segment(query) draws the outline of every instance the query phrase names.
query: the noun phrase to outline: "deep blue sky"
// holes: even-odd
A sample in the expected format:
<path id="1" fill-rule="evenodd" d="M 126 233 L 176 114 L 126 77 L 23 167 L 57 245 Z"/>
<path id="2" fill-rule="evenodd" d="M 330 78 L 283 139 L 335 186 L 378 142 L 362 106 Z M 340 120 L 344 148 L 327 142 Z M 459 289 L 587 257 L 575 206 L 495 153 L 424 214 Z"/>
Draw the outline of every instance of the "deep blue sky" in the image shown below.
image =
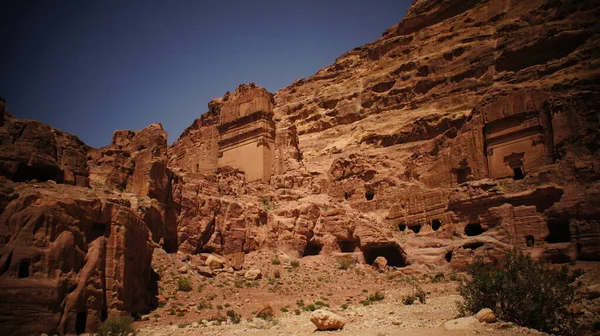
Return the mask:
<path id="1" fill-rule="evenodd" d="M 252 1 L 153 0 L 140 1 L 76 0 L 71 1 L 51 0 L 1 0 L 0 5 L 0 95 L 6 99 L 8 109 L 22 119 L 36 119 L 77 135 L 90 146 L 99 147 L 108 145 L 115 129 L 139 129 L 159 121 L 169 133 L 169 142 L 176 140 L 180 133 L 205 111 L 210 100 L 234 89 L 242 82 L 254 82 L 274 92 L 292 83 L 295 79 L 310 76 L 348 50 L 379 38 L 382 32 L 402 19 L 411 0 L 313 0 L 291 1 L 284 0 Z"/>

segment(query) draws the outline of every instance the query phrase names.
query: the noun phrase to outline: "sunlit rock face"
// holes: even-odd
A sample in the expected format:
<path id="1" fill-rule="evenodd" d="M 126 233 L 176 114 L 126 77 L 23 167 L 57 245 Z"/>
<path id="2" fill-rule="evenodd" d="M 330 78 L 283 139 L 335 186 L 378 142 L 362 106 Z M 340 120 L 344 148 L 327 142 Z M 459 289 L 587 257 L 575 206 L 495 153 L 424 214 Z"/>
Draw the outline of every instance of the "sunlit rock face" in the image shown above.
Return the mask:
<path id="1" fill-rule="evenodd" d="M 244 253 L 262 249 L 279 250 L 298 257 L 322 254 L 343 254 L 360 262 L 394 268 L 406 273 L 463 268 L 475 259 L 502 259 L 506 248 L 517 247 L 540 259 L 559 264 L 575 260 L 600 260 L 600 177 L 599 96 L 598 7 L 594 1 L 479 1 L 429 0 L 414 2 L 403 21 L 385 31 L 380 39 L 345 53 L 331 65 L 273 94 L 254 84 L 244 84 L 209 103 L 207 112 L 199 116 L 170 147 L 160 123 L 138 131 L 115 131 L 111 145 L 98 149 L 90 148 L 74 136 L 34 121 L 21 121 L 9 113 L 1 99 L 0 150 L 0 328 L 3 334 L 94 332 L 109 315 L 149 312 L 156 304 L 156 277 L 151 264 L 153 248 L 202 261 L 211 257 L 242 267 Z"/>

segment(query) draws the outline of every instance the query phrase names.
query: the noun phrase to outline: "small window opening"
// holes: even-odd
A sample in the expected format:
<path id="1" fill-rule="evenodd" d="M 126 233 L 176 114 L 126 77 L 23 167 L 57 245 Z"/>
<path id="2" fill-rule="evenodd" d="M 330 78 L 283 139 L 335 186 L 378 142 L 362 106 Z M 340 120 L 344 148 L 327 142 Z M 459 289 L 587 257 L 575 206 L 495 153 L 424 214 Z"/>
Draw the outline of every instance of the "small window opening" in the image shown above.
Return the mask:
<path id="1" fill-rule="evenodd" d="M 199 171 L 199 164 L 196 164 L 196 173 L 200 172 Z"/>
<path id="2" fill-rule="evenodd" d="M 22 261 L 19 263 L 18 276 L 20 278 L 25 278 L 29 277 L 30 269 L 29 271 L 30 266 L 30 262 L 28 261 Z"/>
<path id="3" fill-rule="evenodd" d="M 409 229 L 415 233 L 419 233 L 421 229 L 421 225 L 419 224 L 415 224 L 417 225 L 412 225 L 408 226 Z"/>
<path id="4" fill-rule="evenodd" d="M 439 230 L 439 229 L 441 226 L 441 221 L 436 219 L 434 219 L 433 221 L 432 219 L 431 225 L 433 230 L 435 231 Z"/>
<path id="5" fill-rule="evenodd" d="M 370 201 L 374 199 L 375 193 L 372 191 L 367 191 L 365 194 L 365 198 L 369 201 Z"/>
<path id="6" fill-rule="evenodd" d="M 407 225 L 404 223 L 402 223 L 398 225 L 399 230 L 403 232 L 406 230 Z"/>
<path id="7" fill-rule="evenodd" d="M 349 192 L 346 191 L 344 194 L 345 201 L 346 199 L 347 201 L 350 197 L 351 196 Z"/>
<path id="8" fill-rule="evenodd" d="M 518 168 L 513 168 L 514 176 L 514 180 L 520 180 L 524 178 L 524 173 L 521 167 L 516 167 Z"/>

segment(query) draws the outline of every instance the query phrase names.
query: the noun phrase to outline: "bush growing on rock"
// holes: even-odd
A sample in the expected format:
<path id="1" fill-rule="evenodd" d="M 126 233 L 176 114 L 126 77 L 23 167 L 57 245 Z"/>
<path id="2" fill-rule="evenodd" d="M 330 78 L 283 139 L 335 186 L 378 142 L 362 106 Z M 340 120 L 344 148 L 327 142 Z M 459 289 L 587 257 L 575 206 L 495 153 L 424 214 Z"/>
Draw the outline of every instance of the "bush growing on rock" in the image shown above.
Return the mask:
<path id="1" fill-rule="evenodd" d="M 191 279 L 183 278 L 179 278 L 178 281 L 178 290 L 181 291 L 188 292 L 192 290 L 192 284 L 190 280 Z"/>
<path id="2" fill-rule="evenodd" d="M 129 334 L 133 332 L 132 324 L 134 321 L 132 317 L 128 316 L 112 316 L 105 320 L 102 324 L 98 332 L 101 336 L 113 335 L 114 336 L 124 336 Z"/>
<path id="3" fill-rule="evenodd" d="M 499 319 L 553 334 L 569 335 L 574 333 L 574 319 L 569 315 L 567 308 L 574 296 L 574 288 L 570 286 L 571 280 L 566 267 L 559 269 L 550 268 L 517 250 L 512 250 L 507 252 L 505 265 L 497 262 L 485 264 L 480 260 L 470 265 L 468 271 L 469 279 L 462 282 L 459 287 L 459 292 L 465 301 L 458 304 L 459 311 L 464 315 L 477 312 L 484 308 L 491 308 Z"/>

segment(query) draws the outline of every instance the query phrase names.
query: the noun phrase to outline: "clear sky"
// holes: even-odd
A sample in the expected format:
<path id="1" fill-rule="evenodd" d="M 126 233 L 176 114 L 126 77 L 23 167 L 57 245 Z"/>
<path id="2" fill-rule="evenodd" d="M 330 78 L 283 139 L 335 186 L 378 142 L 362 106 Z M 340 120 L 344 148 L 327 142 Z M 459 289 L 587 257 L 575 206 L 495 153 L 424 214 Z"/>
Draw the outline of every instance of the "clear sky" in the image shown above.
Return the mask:
<path id="1" fill-rule="evenodd" d="M 0 95 L 6 99 L 8 109 L 19 118 L 39 120 L 78 136 L 90 146 L 99 147 L 109 145 L 114 129 L 141 129 L 152 123 L 160 122 L 169 134 L 169 143 L 175 141 L 183 130 L 208 109 L 206 103 L 245 82 L 253 82 L 273 92 L 285 87 L 298 78 L 310 76 L 348 50 L 379 38 L 384 30 L 400 21 L 412 1 L 406 0 L 289 0 L 219 1 L 197 0 L 1 0 L 0 5 Z"/>

